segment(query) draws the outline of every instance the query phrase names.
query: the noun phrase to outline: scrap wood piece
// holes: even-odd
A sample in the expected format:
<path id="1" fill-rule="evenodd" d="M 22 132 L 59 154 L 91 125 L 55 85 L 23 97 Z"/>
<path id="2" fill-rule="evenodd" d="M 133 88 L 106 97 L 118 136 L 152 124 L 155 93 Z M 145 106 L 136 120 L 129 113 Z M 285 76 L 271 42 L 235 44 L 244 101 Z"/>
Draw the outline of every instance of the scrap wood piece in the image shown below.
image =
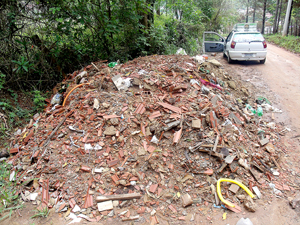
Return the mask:
<path id="1" fill-rule="evenodd" d="M 213 152 L 216 152 L 218 142 L 219 142 L 220 135 L 218 134 L 216 138 L 215 143 L 213 148 Z"/>
<path id="2" fill-rule="evenodd" d="M 136 220 L 140 218 L 140 216 L 138 215 L 134 216 L 131 216 L 127 218 L 128 217 L 124 217 L 123 216 L 122 221 L 127 221 Z"/>
<path id="3" fill-rule="evenodd" d="M 198 150 L 201 152 L 209 153 L 210 155 L 218 157 L 222 159 L 223 159 L 223 154 L 222 154 L 208 150 L 199 148 Z"/>
<path id="4" fill-rule="evenodd" d="M 156 103 L 164 107 L 165 108 L 166 108 L 174 112 L 181 114 L 181 108 L 175 106 L 169 105 L 171 104 L 160 102 L 158 102 Z"/>
<path id="5" fill-rule="evenodd" d="M 127 194 L 121 194 L 113 195 L 101 196 L 97 196 L 96 199 L 97 202 L 100 202 L 112 200 L 112 201 L 117 200 L 129 200 L 134 199 L 141 198 L 142 195 L 139 193 L 131 193 Z"/>
<path id="6" fill-rule="evenodd" d="M 208 144 L 204 144 L 199 147 L 208 148 L 212 148 L 215 146 L 213 145 Z M 219 145 L 217 145 L 216 148 L 222 148 L 225 146 Z"/>
<path id="7" fill-rule="evenodd" d="M 44 145 L 42 146 L 45 147 L 49 144 L 49 143 L 51 139 L 58 130 L 62 125 L 65 121 L 67 117 L 64 117 L 62 120 L 56 127 L 49 136 L 46 140 Z"/>

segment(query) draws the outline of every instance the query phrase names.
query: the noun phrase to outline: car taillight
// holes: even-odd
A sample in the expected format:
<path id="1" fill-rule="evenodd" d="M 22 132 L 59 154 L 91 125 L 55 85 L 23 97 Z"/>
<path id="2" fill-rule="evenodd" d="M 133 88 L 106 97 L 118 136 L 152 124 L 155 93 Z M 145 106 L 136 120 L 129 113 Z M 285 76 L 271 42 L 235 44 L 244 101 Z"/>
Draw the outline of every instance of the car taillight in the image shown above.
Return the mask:
<path id="1" fill-rule="evenodd" d="M 236 43 L 237 42 L 233 41 L 231 43 L 231 48 L 234 49 L 236 44 Z"/>
<path id="2" fill-rule="evenodd" d="M 264 48 L 267 48 L 267 44 L 266 41 L 263 41 L 263 44 Z"/>

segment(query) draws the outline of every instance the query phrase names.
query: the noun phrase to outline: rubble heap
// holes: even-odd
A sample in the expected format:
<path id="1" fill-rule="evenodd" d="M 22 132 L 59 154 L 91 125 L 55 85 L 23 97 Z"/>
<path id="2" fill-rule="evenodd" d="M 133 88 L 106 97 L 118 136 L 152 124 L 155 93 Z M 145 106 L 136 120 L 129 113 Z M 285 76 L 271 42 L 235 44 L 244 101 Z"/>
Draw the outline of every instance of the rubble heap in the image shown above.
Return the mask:
<path id="1" fill-rule="evenodd" d="M 256 203 L 238 185 L 225 182 L 221 183 L 221 191 L 224 197 L 236 206 L 230 207 L 221 203 L 215 188 L 219 178 L 228 178 L 241 182 L 256 195 L 255 199 L 262 197 L 262 192 L 273 190 L 277 196 L 294 189 L 288 186 L 284 177 L 279 176 L 281 155 L 285 151 L 278 136 L 284 134 L 285 130 L 278 124 L 265 122 L 245 108 L 244 103 L 253 103 L 254 99 L 247 88 L 227 74 L 220 63 L 214 59 L 203 62 L 188 56 L 160 56 L 156 55 L 139 58 L 111 68 L 104 62 L 97 62 L 73 73 L 64 83 L 68 86 L 63 105 L 48 106 L 45 113 L 35 115 L 32 121 L 22 130 L 17 131 L 12 141 L 10 152 L 14 155 L 9 160 L 17 171 L 16 176 L 21 186 L 20 193 L 24 201 L 32 201 L 40 207 L 53 208 L 67 219 L 83 218 L 89 221 L 103 221 L 112 217 L 122 221 L 136 220 L 146 224 L 177 220 L 193 221 L 196 211 L 208 217 L 213 207 L 241 213 L 243 206 L 250 211 L 256 211 Z"/>

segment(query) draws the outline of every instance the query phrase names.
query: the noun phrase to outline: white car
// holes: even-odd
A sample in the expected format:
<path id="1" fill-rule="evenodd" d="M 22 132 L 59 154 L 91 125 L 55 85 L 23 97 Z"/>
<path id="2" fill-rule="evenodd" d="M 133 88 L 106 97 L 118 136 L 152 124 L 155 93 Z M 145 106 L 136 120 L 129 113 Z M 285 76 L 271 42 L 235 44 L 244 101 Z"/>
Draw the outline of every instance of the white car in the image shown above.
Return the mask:
<path id="1" fill-rule="evenodd" d="M 255 61 L 259 60 L 261 64 L 264 64 L 266 60 L 267 50 L 267 44 L 263 36 L 260 32 L 257 32 L 256 26 L 255 22 L 254 24 L 245 23 L 243 24 L 237 24 L 227 37 L 226 39 L 219 34 L 214 32 L 204 32 L 203 37 L 203 52 L 223 52 L 223 56 L 228 58 L 228 63 L 230 63 L 234 60 L 243 61 Z"/>

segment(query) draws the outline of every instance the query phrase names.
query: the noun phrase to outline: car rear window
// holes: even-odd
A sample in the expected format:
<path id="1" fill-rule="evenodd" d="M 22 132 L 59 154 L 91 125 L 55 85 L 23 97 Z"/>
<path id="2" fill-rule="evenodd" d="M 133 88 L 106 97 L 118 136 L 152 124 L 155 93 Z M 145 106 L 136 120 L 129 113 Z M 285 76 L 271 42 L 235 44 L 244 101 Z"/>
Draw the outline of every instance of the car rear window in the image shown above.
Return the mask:
<path id="1" fill-rule="evenodd" d="M 236 33 L 233 38 L 233 41 L 237 42 L 235 43 L 250 42 L 260 42 L 264 41 L 264 39 L 262 35 L 263 34 L 257 33 Z"/>

